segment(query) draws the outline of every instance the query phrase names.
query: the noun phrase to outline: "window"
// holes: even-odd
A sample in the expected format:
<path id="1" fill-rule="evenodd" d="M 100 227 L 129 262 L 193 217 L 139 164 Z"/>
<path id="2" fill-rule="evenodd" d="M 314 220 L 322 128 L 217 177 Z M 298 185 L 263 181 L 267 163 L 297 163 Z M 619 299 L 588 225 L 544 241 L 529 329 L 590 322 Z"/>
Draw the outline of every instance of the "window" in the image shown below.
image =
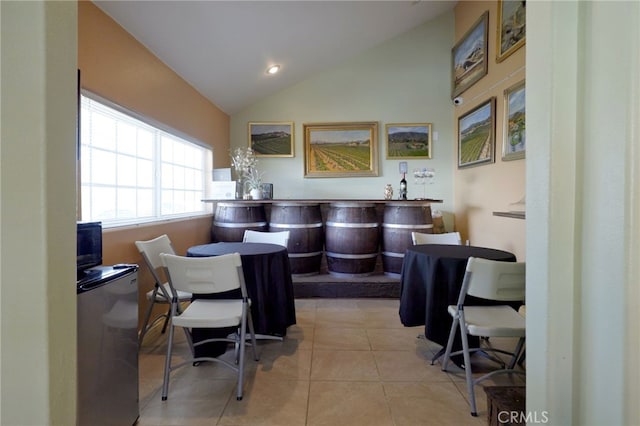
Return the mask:
<path id="1" fill-rule="evenodd" d="M 210 204 L 201 202 L 207 190 L 209 172 L 212 168 L 212 153 L 211 149 L 154 125 L 137 118 L 131 113 L 101 101 L 81 95 L 81 146 L 80 169 L 81 191 L 81 221 L 102 221 L 105 227 L 208 213 L 211 209 Z"/>

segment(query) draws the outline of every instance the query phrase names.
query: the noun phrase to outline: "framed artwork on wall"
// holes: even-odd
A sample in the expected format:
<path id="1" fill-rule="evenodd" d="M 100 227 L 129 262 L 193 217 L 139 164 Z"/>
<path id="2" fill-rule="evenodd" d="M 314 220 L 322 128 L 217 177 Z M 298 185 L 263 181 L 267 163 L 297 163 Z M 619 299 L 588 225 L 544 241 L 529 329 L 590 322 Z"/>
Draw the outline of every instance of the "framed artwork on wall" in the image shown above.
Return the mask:
<path id="1" fill-rule="evenodd" d="M 458 168 L 462 168 L 490 163 L 494 162 L 495 140 L 495 98 L 494 96 L 458 118 Z"/>
<path id="2" fill-rule="evenodd" d="M 502 160 L 513 160 L 525 158 L 526 139 L 525 132 L 525 121 L 526 117 L 525 110 L 525 82 L 524 80 L 504 90 L 504 106 L 505 114 L 504 119 Z"/>
<path id="3" fill-rule="evenodd" d="M 526 34 L 526 2 L 522 0 L 518 1 L 514 0 L 499 0 L 497 7 L 498 14 L 497 27 L 497 36 L 496 61 L 501 62 L 525 44 Z"/>
<path id="4" fill-rule="evenodd" d="M 432 123 L 389 123 L 385 125 L 386 143 L 386 155 L 387 159 L 430 159 L 432 147 Z"/>
<path id="5" fill-rule="evenodd" d="M 293 122 L 248 122 L 248 131 L 249 147 L 253 150 L 256 157 L 294 157 L 294 127 Z"/>
<path id="6" fill-rule="evenodd" d="M 347 122 L 343 123 L 303 123 L 304 141 L 304 162 L 305 168 L 304 177 L 316 178 L 321 177 L 361 177 L 378 175 L 378 156 L 377 152 L 378 140 L 378 122 Z"/>
<path id="7" fill-rule="evenodd" d="M 488 70 L 487 52 L 488 50 L 488 10 L 479 18 L 461 39 L 452 49 L 452 99 L 462 93 L 480 79 L 487 74 Z"/>

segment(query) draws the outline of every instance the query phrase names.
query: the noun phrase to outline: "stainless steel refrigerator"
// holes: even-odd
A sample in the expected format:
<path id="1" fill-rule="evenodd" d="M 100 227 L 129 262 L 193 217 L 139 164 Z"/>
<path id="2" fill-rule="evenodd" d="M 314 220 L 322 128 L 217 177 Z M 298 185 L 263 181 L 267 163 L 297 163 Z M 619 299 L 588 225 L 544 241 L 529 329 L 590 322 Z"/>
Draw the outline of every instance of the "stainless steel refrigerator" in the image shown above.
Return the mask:
<path id="1" fill-rule="evenodd" d="M 138 342 L 137 338 L 138 312 L 137 266 L 133 265 L 119 268 L 104 266 L 96 267 L 82 273 L 77 282 L 77 318 L 78 398 L 78 408 L 77 425 L 82 426 L 133 425 L 139 417 L 138 392 Z"/>

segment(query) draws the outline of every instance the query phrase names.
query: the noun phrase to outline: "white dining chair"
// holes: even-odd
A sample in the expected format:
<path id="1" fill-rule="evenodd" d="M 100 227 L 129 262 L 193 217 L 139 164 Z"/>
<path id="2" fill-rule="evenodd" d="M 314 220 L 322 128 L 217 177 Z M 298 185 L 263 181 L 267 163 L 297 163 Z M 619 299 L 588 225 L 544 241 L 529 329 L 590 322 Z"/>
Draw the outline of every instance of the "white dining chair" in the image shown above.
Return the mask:
<path id="1" fill-rule="evenodd" d="M 461 237 L 459 232 L 453 232 L 438 234 L 431 234 L 415 232 L 411 233 L 413 245 L 424 244 L 438 244 L 461 245 L 462 243 Z"/>
<path id="2" fill-rule="evenodd" d="M 288 231 L 268 232 L 264 232 L 249 230 L 245 230 L 243 238 L 243 242 L 269 243 L 283 246 L 286 248 L 288 243 L 290 232 Z"/>
<path id="3" fill-rule="evenodd" d="M 178 298 L 172 298 L 171 302 L 169 335 L 166 356 L 162 392 L 162 401 L 167 399 L 171 372 L 185 365 L 206 361 L 218 362 L 235 371 L 237 376 L 237 400 L 242 400 L 243 392 L 246 341 L 248 336 L 253 350 L 254 359 L 258 362 L 257 346 L 251 314 L 250 303 L 244 280 L 241 258 L 238 253 L 211 257 L 185 257 L 168 254 L 160 254 L 162 263 L 166 267 L 170 285 L 173 290 L 209 295 L 228 292 L 239 289 L 242 297 L 218 299 L 195 299 L 182 313 L 178 312 Z M 195 353 L 195 347 L 211 342 L 218 341 L 234 343 L 236 348 L 235 364 L 218 357 L 197 357 L 193 355 L 186 359 L 172 360 L 175 327 L 181 327 L 185 333 L 191 354 Z M 237 332 L 224 337 L 209 338 L 193 343 L 192 328 L 224 329 L 236 326 Z M 249 332 L 247 337 L 247 327 Z"/>
<path id="4" fill-rule="evenodd" d="M 472 416 L 477 416 L 477 412 L 474 385 L 498 374 L 525 374 L 524 370 L 515 368 L 524 347 L 526 326 L 524 317 L 509 305 L 473 306 L 465 304 L 467 295 L 482 299 L 503 302 L 525 302 L 525 271 L 526 267 L 524 262 L 505 262 L 469 257 L 462 285 L 456 305 L 450 305 L 447 310 L 453 319 L 441 369 L 447 371 L 451 355 L 463 354 L 465 374 Z M 510 355 L 511 359 L 506 368 L 499 368 L 474 379 L 470 354 L 477 351 L 488 352 L 496 352 Z M 509 337 L 518 339 L 515 349 L 511 352 L 496 348 L 481 345 L 482 339 L 478 348 L 469 348 L 468 335 L 482 337 Z M 460 333 L 463 347 L 462 351 L 451 352 L 457 332 Z"/>

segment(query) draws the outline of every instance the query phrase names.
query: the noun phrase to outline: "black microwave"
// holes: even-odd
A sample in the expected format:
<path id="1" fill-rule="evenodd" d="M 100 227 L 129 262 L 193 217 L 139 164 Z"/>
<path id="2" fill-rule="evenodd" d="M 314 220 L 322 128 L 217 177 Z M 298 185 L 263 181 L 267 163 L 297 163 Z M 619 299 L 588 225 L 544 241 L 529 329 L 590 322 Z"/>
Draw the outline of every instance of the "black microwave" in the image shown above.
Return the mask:
<path id="1" fill-rule="evenodd" d="M 102 227 L 101 222 L 77 222 L 77 271 L 81 272 L 85 270 L 102 264 Z"/>

